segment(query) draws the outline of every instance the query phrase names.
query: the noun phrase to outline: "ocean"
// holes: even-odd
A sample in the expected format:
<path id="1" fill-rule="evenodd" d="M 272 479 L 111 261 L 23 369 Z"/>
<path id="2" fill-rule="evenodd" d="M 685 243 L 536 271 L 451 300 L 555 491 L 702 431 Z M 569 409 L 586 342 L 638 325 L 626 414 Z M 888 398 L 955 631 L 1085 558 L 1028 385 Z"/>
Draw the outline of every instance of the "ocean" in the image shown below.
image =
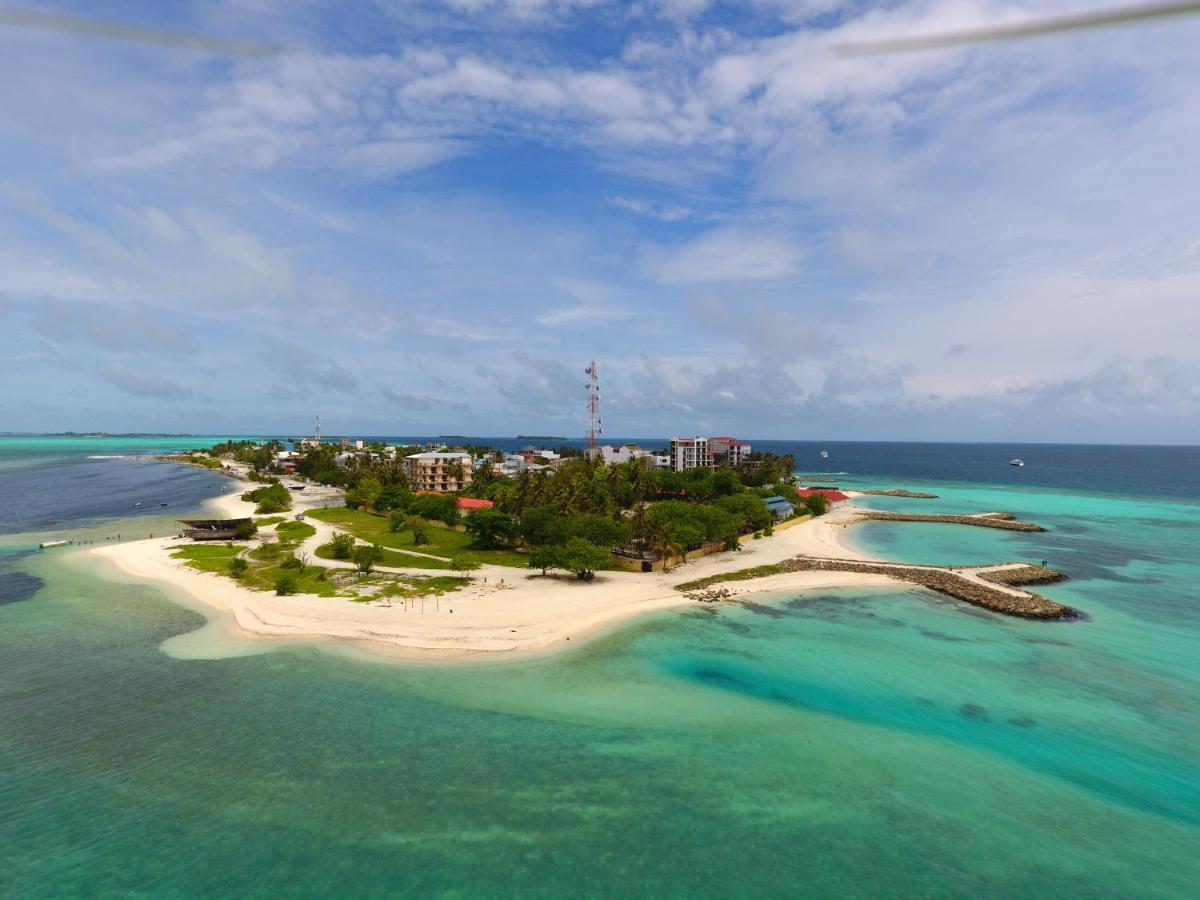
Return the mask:
<path id="1" fill-rule="evenodd" d="M 757 442 L 846 487 L 906 487 L 938 492 L 939 500 L 871 497 L 876 508 L 946 512 L 1008 511 L 1048 527 L 1045 533 L 873 521 L 854 530 L 855 543 L 879 558 L 943 564 L 1045 559 L 1072 579 L 1038 590 L 1085 613 L 1081 621 L 1050 623 L 1005 619 L 908 586 L 769 596 L 742 605 L 698 605 L 649 617 L 554 658 L 483 665 L 397 666 L 306 646 L 201 661 L 170 656 L 170 641 L 204 622 L 152 585 L 116 580 L 73 551 L 36 551 L 43 534 L 99 540 L 154 531 L 224 488 L 220 476 L 165 463 L 93 458 L 198 446 L 214 439 L 41 439 L 0 438 L 0 897 L 100 896 L 775 897 L 1195 897 L 1200 868 L 1200 448 Z"/>

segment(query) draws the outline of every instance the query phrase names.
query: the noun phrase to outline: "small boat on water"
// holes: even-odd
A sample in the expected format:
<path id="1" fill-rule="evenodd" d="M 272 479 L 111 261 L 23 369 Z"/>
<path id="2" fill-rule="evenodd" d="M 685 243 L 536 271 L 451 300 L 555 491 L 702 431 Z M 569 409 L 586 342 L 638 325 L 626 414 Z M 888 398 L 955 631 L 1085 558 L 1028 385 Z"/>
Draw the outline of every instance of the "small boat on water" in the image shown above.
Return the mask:
<path id="1" fill-rule="evenodd" d="M 827 459 L 829 456 L 829 452 L 826 450 L 822 450 L 819 454 L 821 459 Z"/>
<path id="2" fill-rule="evenodd" d="M 1021 458 L 1015 458 L 1009 461 L 1009 465 L 1012 466 L 1022 467 L 1026 464 Z"/>
<path id="3" fill-rule="evenodd" d="M 69 540 L 55 540 L 53 541 L 46 541 L 39 544 L 39 549 L 45 549 L 54 547 L 67 545 L 71 543 Z"/>
<path id="4" fill-rule="evenodd" d="M 142 506 L 142 502 L 141 501 L 137 501 L 132 504 L 133 508 L 137 508 Z"/>

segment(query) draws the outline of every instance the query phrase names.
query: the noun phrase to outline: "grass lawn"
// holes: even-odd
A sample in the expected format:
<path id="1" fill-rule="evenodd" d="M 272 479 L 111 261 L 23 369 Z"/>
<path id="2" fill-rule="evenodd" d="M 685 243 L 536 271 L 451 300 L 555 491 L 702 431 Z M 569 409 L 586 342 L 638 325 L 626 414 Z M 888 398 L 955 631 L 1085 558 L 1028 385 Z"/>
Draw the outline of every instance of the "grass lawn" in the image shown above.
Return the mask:
<path id="1" fill-rule="evenodd" d="M 255 523 L 261 528 L 266 527 L 287 521 L 286 517 L 282 516 L 268 516 L 255 519 Z"/>
<path id="2" fill-rule="evenodd" d="M 454 591 L 470 583 L 470 579 L 448 575 L 413 575 L 399 576 L 379 572 L 362 579 L 353 577 L 349 571 L 311 564 L 302 571 L 283 567 L 282 563 L 290 553 L 291 545 L 284 543 L 255 547 L 247 555 L 250 568 L 236 581 L 250 590 L 275 591 L 277 580 L 290 575 L 295 585 L 295 593 L 344 598 L 367 602 L 383 598 L 411 598 L 440 595 Z M 173 558 L 185 560 L 189 566 L 199 570 L 233 577 L 229 570 L 230 561 L 246 550 L 245 545 L 222 543 L 178 545 L 171 548 Z M 449 569 L 449 563 L 385 550 L 384 565 L 405 566 L 414 565 L 432 568 Z M 344 583 L 340 584 L 334 580 L 334 572 Z"/>
<path id="3" fill-rule="evenodd" d="M 704 588 L 720 583 L 746 580 L 780 574 L 786 571 L 783 567 L 773 564 L 769 564 L 706 577 L 676 585 L 676 590 L 687 591 Z"/>
<path id="4" fill-rule="evenodd" d="M 213 544 L 177 545 L 172 548 L 172 558 L 185 559 L 190 567 L 203 571 L 227 574 L 230 561 L 242 551 L 244 547 L 229 543 Z"/>
<path id="5" fill-rule="evenodd" d="M 451 567 L 448 560 L 413 555 L 383 548 L 383 557 L 378 564 L 388 567 L 402 567 L 446 570 Z M 331 560 L 335 558 L 327 545 L 320 545 L 315 552 L 319 558 Z"/>
<path id="6" fill-rule="evenodd" d="M 527 564 L 529 555 L 510 550 L 476 550 L 471 547 L 471 537 L 467 534 L 429 523 L 428 531 L 430 544 L 414 545 L 412 531 L 408 529 L 395 533 L 390 531 L 388 518 L 346 508 L 323 508 L 309 511 L 306 515 L 337 526 L 361 539 L 387 548 L 416 551 L 446 557 L 461 553 L 468 553 L 483 563 L 524 568 Z"/>
<path id="7" fill-rule="evenodd" d="M 316 534 L 316 528 L 304 521 L 289 520 L 277 525 L 275 531 L 285 539 L 290 541 L 294 541 L 298 543 Z"/>

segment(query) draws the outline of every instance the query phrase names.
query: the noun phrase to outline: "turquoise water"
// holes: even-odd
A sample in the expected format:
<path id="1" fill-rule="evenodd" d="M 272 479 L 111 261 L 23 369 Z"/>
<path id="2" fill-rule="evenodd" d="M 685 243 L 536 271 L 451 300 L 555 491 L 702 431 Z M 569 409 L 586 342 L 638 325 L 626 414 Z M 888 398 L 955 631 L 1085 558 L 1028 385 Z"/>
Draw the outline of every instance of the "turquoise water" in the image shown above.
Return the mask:
<path id="1" fill-rule="evenodd" d="M 1197 504 L 1189 501 L 944 484 L 939 502 L 873 498 L 880 508 L 1014 512 L 1053 529 L 1041 535 L 923 524 L 870 523 L 855 538 L 877 555 L 933 563 L 1045 558 L 1074 577 L 1044 592 L 1086 612 L 1087 621 L 1049 624 L 1004 619 L 904 587 L 765 597 L 744 606 L 698 606 L 656 616 L 554 659 L 484 666 L 400 667 L 304 647 L 216 660 L 176 660 L 159 649 L 168 638 L 197 629 L 203 620 L 148 586 L 109 582 L 78 560 L 50 553 L 19 556 L 9 567 L 44 582 L 33 596 L 0 605 L 0 889 L 4 896 L 669 896 L 1192 897 L 1200 878 L 1200 644 L 1197 640 Z"/>

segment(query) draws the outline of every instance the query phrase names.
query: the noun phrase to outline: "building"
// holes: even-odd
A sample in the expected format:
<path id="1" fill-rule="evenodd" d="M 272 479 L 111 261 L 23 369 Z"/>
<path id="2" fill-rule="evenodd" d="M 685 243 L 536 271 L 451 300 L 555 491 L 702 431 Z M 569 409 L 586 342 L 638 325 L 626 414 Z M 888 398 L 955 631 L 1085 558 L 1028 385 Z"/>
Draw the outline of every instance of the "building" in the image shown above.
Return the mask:
<path id="1" fill-rule="evenodd" d="M 672 469 L 677 472 L 700 467 L 711 467 L 713 463 L 708 439 L 703 437 L 692 437 L 690 438 L 672 438 L 670 442 L 669 455 Z"/>
<path id="2" fill-rule="evenodd" d="M 414 491 L 426 491 L 439 493 L 458 491 L 470 484 L 473 470 L 473 462 L 470 454 L 463 452 L 451 452 L 431 451 L 407 456 L 405 462 L 410 488 Z"/>
<path id="3" fill-rule="evenodd" d="M 614 447 L 610 445 L 603 445 L 587 452 L 591 455 L 598 456 L 605 464 L 619 464 L 633 459 L 647 457 L 651 454 L 636 444 L 629 443 L 618 447 Z"/>
<path id="4" fill-rule="evenodd" d="M 752 449 L 751 444 L 731 437 L 720 436 L 709 438 L 709 446 L 714 465 L 726 465 L 737 467 L 750 460 Z"/>
<path id="5" fill-rule="evenodd" d="M 464 497 L 457 497 L 456 502 L 457 508 L 464 514 L 481 509 L 489 509 L 494 507 L 494 502 L 488 499 Z"/>
<path id="6" fill-rule="evenodd" d="M 765 502 L 768 508 L 775 517 L 778 522 L 789 518 L 794 514 L 796 509 L 795 505 L 782 496 L 772 496 L 765 498 Z"/>
<path id="7" fill-rule="evenodd" d="M 850 499 L 848 495 L 838 490 L 826 489 L 803 488 L 796 491 L 801 498 L 819 494 L 824 496 L 830 509 L 834 508 L 846 502 Z"/>

